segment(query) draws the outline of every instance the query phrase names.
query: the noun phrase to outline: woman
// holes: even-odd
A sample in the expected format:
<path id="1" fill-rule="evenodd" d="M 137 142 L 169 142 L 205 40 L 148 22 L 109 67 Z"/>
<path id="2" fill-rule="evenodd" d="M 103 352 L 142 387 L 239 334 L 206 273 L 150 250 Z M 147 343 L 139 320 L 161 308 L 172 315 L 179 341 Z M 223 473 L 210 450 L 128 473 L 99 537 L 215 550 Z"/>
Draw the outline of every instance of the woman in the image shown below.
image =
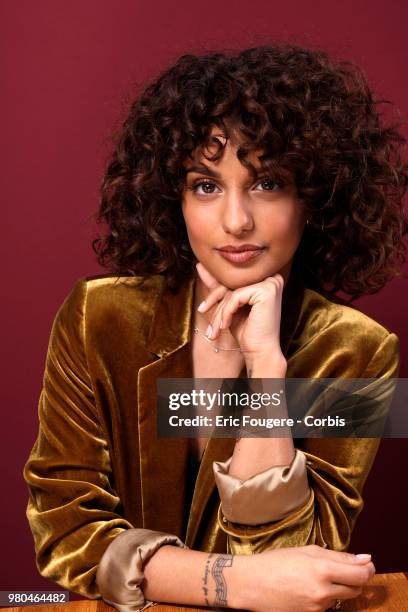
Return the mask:
<path id="1" fill-rule="evenodd" d="M 103 183 L 99 220 L 107 223 L 109 232 L 92 243 L 102 265 L 109 265 L 113 273 L 80 279 L 59 309 L 52 329 L 39 408 L 40 431 L 24 472 L 30 491 L 28 517 L 35 541 L 38 568 L 43 575 L 90 598 L 102 597 L 120 610 L 136 610 L 155 601 L 275 611 L 324 610 L 358 594 L 376 570 L 369 556 L 346 553 L 354 525 L 363 505 L 361 493 L 379 444 L 376 438 L 294 439 L 286 428 L 280 438 L 158 438 L 156 431 L 156 380 L 163 378 L 390 378 L 398 375 L 398 339 L 394 334 L 335 296 L 340 289 L 352 298 L 379 290 L 395 274 L 396 260 L 404 258 L 403 236 L 408 232 L 402 204 L 408 178 L 398 150 L 403 140 L 395 127 L 383 127 L 361 70 L 332 62 L 325 53 L 286 45 L 248 49 L 232 57 L 217 52 L 201 57 L 186 54 L 143 91 L 130 110 Z M 250 254 L 225 254 L 249 244 Z"/>

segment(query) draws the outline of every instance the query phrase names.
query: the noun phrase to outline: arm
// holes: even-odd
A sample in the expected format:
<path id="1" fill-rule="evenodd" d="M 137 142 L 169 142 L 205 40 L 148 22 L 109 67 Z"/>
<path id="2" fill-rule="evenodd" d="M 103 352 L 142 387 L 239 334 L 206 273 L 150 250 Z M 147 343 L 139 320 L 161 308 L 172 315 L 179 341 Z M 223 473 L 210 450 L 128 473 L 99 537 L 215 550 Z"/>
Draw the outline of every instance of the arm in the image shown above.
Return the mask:
<path id="1" fill-rule="evenodd" d="M 369 559 L 360 559 L 352 554 L 325 550 L 316 546 L 310 546 L 267 551 L 257 555 L 238 555 L 206 553 L 164 546 L 150 559 L 145 568 L 145 579 L 142 586 L 146 596 L 152 600 L 193 605 L 219 606 L 249 610 L 256 612 L 270 612 L 271 608 L 291 612 L 302 610 L 324 611 L 337 599 L 353 598 L 362 593 L 361 588 L 375 574 L 375 568 Z M 129 606 L 116 606 L 122 612 L 136 609 Z"/>
<path id="2" fill-rule="evenodd" d="M 229 470 L 230 475 L 244 480 L 271 467 L 290 465 L 295 457 L 295 449 L 289 427 L 282 432 L 286 437 L 278 438 L 273 437 L 269 438 L 240 438 L 235 445 Z M 287 368 L 286 360 L 282 359 L 278 364 L 274 365 L 273 354 L 267 354 L 247 363 L 248 378 L 273 379 L 285 379 Z M 279 409 L 275 408 L 273 413 L 280 418 L 288 417 L 286 405 L 281 405 Z M 262 390 L 271 393 L 279 391 L 273 381 L 269 381 L 272 387 L 265 381 L 268 388 Z"/>
<path id="3" fill-rule="evenodd" d="M 59 309 L 54 321 L 49 342 L 42 390 L 39 401 L 39 434 L 24 469 L 24 477 L 29 489 L 27 516 L 35 543 L 37 567 L 42 575 L 68 589 L 90 598 L 100 597 L 100 590 L 95 580 L 98 565 L 103 554 L 116 537 L 125 532 L 144 534 L 146 530 L 136 528 L 121 515 L 121 501 L 112 485 L 112 473 L 108 446 L 101 427 L 86 358 L 85 336 L 87 281 L 79 281 Z M 184 546 L 178 539 L 172 536 L 174 545 Z"/>
<path id="4" fill-rule="evenodd" d="M 145 567 L 145 579 L 142 585 L 145 596 L 152 600 L 170 603 L 201 606 L 221 606 L 231 608 L 242 608 L 249 599 L 246 590 L 246 583 L 245 578 L 250 570 L 248 566 L 248 557 L 235 555 L 210 553 L 164 546 L 148 562 Z"/>
<path id="5" fill-rule="evenodd" d="M 356 520 L 363 507 L 362 490 L 379 446 L 379 438 L 347 438 L 313 439 L 302 440 L 302 452 L 306 460 L 307 475 L 311 491 L 310 495 L 301 506 L 281 519 L 255 525 L 231 521 L 224 515 L 220 504 L 218 519 L 220 527 L 228 534 L 229 551 L 235 554 L 250 554 L 274 548 L 315 544 L 325 548 L 342 551 L 347 549 Z M 387 334 L 384 338 L 371 358 L 360 378 L 393 377 L 398 375 L 399 360 L 398 349 L 398 338 L 393 334 Z"/>
<path id="6" fill-rule="evenodd" d="M 213 467 L 217 486 L 220 494 L 223 517 L 231 522 L 252 525 L 278 520 L 283 518 L 304 504 L 311 492 L 308 483 L 306 471 L 306 459 L 303 453 L 294 447 L 290 428 L 284 426 L 280 432 L 285 437 L 249 437 L 241 438 L 236 442 L 232 457 L 224 463 L 214 462 Z M 247 363 L 248 378 L 263 378 L 262 392 L 274 393 L 279 392 L 286 374 L 286 360 L 282 357 L 275 361 L 272 355 L 265 355 Z M 273 412 L 274 417 L 284 418 L 288 416 L 286 402 L 283 401 L 280 406 L 274 407 Z"/>

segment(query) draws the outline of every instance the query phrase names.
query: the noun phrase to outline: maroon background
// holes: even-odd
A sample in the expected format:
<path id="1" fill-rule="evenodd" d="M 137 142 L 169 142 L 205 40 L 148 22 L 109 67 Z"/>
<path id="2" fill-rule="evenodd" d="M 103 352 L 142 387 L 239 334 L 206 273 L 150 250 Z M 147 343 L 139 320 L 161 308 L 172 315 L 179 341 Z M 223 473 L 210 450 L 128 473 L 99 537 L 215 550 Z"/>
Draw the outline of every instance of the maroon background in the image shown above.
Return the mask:
<path id="1" fill-rule="evenodd" d="M 38 575 L 35 565 L 32 539 L 25 516 L 27 492 L 21 471 L 37 432 L 37 407 L 49 334 L 55 312 L 79 276 L 105 272 L 97 266 L 89 244 L 94 234 L 91 217 L 98 205 L 98 189 L 111 131 L 117 127 L 137 84 L 156 74 L 186 51 L 199 52 L 222 48 L 239 48 L 282 40 L 328 50 L 335 58 L 357 61 L 364 69 L 376 93 L 393 101 L 406 119 L 408 109 L 406 34 L 408 10 L 405 0 L 344 0 L 340 3 L 318 1 L 298 2 L 287 0 L 279 3 L 266 0 L 223 2 L 211 0 L 196 7 L 191 1 L 157 2 L 82 0 L 3 0 L 0 5 L 2 73 L 5 77 L 5 93 L 2 97 L 1 166 L 4 172 L 1 187 L 6 212 L 1 243 L 6 268 L 2 288 L 2 334 L 3 358 L 1 470 L 2 493 L 0 590 L 56 588 Z M 401 495 L 407 467 L 407 440 L 384 441 L 365 489 L 366 506 L 355 530 L 351 551 L 372 553 L 378 571 L 408 570 L 402 540 L 406 535 L 406 512 L 402 507 Z M 359 301 L 360 308 L 396 332 L 401 340 L 402 376 L 407 376 L 407 287 L 404 281 L 396 281 L 378 295 Z"/>

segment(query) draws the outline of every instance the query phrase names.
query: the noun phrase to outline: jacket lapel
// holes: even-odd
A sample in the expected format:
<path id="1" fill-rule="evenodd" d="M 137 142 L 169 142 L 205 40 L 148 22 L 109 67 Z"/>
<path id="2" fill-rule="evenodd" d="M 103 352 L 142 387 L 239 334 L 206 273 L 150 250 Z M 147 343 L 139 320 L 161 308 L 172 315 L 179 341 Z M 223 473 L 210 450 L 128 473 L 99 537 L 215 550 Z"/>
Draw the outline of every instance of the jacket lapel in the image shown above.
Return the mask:
<path id="1" fill-rule="evenodd" d="M 164 278 L 157 302 L 147 347 L 156 360 L 140 369 L 138 373 L 138 415 L 143 527 L 151 529 L 176 534 L 183 539 L 186 487 L 185 478 L 188 455 L 188 438 L 166 438 L 157 436 L 157 393 L 156 382 L 158 378 L 192 378 L 192 365 L 189 345 L 190 323 L 192 308 L 194 276 L 180 287 L 178 294 L 173 294 L 165 287 Z"/>

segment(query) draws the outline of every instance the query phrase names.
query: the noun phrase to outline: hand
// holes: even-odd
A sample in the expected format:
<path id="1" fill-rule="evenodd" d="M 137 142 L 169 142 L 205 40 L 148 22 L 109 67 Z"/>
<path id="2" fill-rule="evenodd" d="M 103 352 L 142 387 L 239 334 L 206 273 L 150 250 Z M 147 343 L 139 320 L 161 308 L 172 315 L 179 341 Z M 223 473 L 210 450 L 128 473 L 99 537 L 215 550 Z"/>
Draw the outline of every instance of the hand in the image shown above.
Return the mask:
<path id="1" fill-rule="evenodd" d="M 334 605 L 337 599 L 343 600 L 354 598 L 361 594 L 363 587 L 375 573 L 375 568 L 370 559 L 360 559 L 353 554 L 328 550 L 316 545 L 276 549 L 249 556 L 242 566 L 246 578 L 240 585 L 247 584 L 247 593 L 239 604 L 244 608 L 256 612 L 268 612 L 272 609 L 277 612 L 322 612 Z"/>
<path id="2" fill-rule="evenodd" d="M 284 360 L 280 345 L 280 326 L 282 295 L 284 284 L 284 279 L 279 273 L 260 282 L 243 287 L 231 291 L 214 278 L 200 261 L 196 266 L 199 275 L 204 284 L 209 290 L 204 308 L 199 312 L 205 312 L 216 304 L 216 308 L 209 321 L 213 329 L 209 339 L 214 340 L 219 337 L 220 331 L 229 329 L 235 339 L 244 353 L 248 353 L 250 359 L 273 353 L 274 356 L 280 357 Z"/>

